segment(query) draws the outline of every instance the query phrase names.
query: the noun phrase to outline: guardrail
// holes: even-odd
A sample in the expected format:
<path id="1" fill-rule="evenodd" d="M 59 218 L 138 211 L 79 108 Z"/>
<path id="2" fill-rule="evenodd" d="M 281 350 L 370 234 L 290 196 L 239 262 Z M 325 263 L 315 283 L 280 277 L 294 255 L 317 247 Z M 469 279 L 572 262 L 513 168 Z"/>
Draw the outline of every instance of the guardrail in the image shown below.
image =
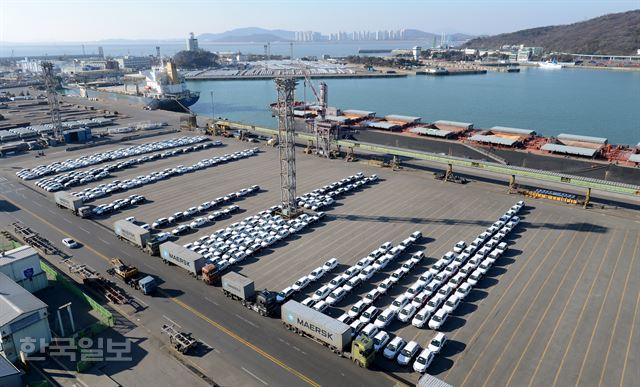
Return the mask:
<path id="1" fill-rule="evenodd" d="M 348 140 L 337 140 L 333 143 L 342 147 L 350 147 L 364 151 L 405 157 L 415 159 L 468 168 L 490 172 L 502 175 L 524 177 L 542 181 L 559 183 L 583 189 L 588 188 L 608 192 L 632 196 L 636 197 L 640 196 L 640 186 L 597 179 L 515 166 L 502 165 L 497 163 L 436 154 L 427 152 Z M 246 130 L 276 136 L 278 135 L 278 130 L 228 121 L 216 121 L 217 125 L 234 129 Z M 303 140 L 316 140 L 315 135 L 304 133 L 295 133 L 296 137 Z"/>

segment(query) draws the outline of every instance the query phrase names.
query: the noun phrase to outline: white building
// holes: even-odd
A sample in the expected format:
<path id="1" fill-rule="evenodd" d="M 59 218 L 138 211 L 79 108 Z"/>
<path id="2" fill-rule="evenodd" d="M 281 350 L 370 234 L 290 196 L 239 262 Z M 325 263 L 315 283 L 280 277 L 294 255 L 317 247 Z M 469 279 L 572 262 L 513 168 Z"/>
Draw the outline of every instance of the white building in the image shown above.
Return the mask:
<path id="1" fill-rule="evenodd" d="M 0 254 L 0 272 L 6 275 L 29 292 L 33 293 L 49 286 L 46 274 L 41 268 L 40 263 L 40 257 L 34 248 L 27 246 L 22 246 L 17 248 Z"/>
<path id="2" fill-rule="evenodd" d="M 198 39 L 196 38 L 195 37 L 193 32 L 191 32 L 189 37 L 187 40 L 187 50 L 190 51 L 194 51 L 198 50 Z"/>
<path id="3" fill-rule="evenodd" d="M 124 56 L 124 57 L 116 59 L 121 69 L 136 70 L 140 70 L 147 69 L 151 68 L 151 57 L 146 56 L 142 57 L 132 56 Z"/>
<path id="4" fill-rule="evenodd" d="M 0 273 L 0 355 L 4 355 L 10 362 L 18 361 L 21 351 L 31 353 L 38 352 L 51 342 L 51 332 L 48 319 L 47 305 L 8 277 L 5 273 Z M 29 339 L 28 343 L 23 340 Z"/>

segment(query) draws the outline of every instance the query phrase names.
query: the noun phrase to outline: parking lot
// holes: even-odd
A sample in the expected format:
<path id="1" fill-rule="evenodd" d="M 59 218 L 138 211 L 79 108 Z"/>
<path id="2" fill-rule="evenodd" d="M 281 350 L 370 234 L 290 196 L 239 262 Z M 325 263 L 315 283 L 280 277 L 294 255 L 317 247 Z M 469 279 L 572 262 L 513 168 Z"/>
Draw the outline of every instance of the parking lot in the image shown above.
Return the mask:
<path id="1" fill-rule="evenodd" d="M 437 356 L 428 371 L 454 385 L 524 385 L 565 385 L 569 383 L 619 385 L 624 374 L 624 384 L 629 385 L 640 376 L 635 365 L 640 359 L 636 316 L 640 281 L 637 258 L 640 253 L 640 226 L 638 213 L 609 210 L 586 210 L 543 201 L 527 201 L 520 225 L 506 238 L 509 248 L 451 316 L 443 328 L 450 340 L 442 354 Z M 280 291 L 333 256 L 341 264 L 321 281 L 327 281 L 388 240 L 395 245 L 414 231 L 422 231 L 423 238 L 328 312 L 335 318 L 390 274 L 414 251 L 426 249 L 426 257 L 386 295 L 373 304 L 384 308 L 460 239 L 469 242 L 522 197 L 506 194 L 503 187 L 475 182 L 468 185 L 451 185 L 433 180 L 428 173 L 413 171 L 392 172 L 358 163 L 323 161 L 299 152 L 297 156 L 298 195 L 358 172 L 380 175 L 382 181 L 369 187 L 351 192 L 331 207 L 322 222 L 269 248 L 255 259 L 248 259 L 236 267 L 238 271 L 256 281 L 256 287 Z M 280 198 L 277 150 L 260 145 L 262 151 L 256 156 L 170 178 L 97 200 L 93 204 L 111 201 L 134 193 L 144 195 L 149 202 L 96 220 L 111 229 L 115 220 L 130 216 L 146 223 L 255 184 L 261 187 L 260 192 L 232 202 L 241 208 L 236 214 L 177 238 L 178 243 L 185 244 L 278 203 Z M 255 145 L 224 139 L 224 146 L 153 161 L 115 172 L 113 177 L 122 180 L 181 164 L 190 165 L 202 159 L 251 148 Z M 425 346 L 435 333 L 431 330 L 395 321 L 388 328 L 389 332 Z M 417 374 L 382 359 L 377 361 L 379 367 L 415 381 Z M 45 163 L 42 159 L 20 157 L 3 168 L 12 171 Z M 46 163 L 72 157 L 68 152 L 48 152 Z M 320 280 L 293 298 L 300 301 L 321 286 Z M 52 198 L 53 194 L 36 188 L 30 180 L 20 182 Z M 139 143 L 179 136 L 167 135 L 132 142 Z M 73 157 L 98 150 L 88 149 L 73 153 Z M 112 145 L 96 148 L 100 151 L 121 147 Z M 289 335 L 284 329 L 276 334 Z"/>

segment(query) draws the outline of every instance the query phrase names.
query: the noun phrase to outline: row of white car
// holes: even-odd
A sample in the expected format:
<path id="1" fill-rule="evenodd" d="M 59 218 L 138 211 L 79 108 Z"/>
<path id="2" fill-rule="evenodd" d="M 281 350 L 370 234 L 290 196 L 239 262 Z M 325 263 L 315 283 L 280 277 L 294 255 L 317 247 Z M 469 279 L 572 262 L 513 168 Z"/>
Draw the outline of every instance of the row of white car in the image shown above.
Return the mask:
<path id="1" fill-rule="evenodd" d="M 239 222 L 233 223 L 226 228 L 217 230 L 213 234 L 204 236 L 193 242 L 184 246 L 203 255 L 210 262 L 217 266 L 219 272 L 232 265 L 237 264 L 246 258 L 255 254 L 265 248 L 291 235 L 300 231 L 321 219 L 325 214 L 319 211 L 314 215 L 304 213 L 293 219 L 285 219 L 276 213 L 281 210 L 280 206 L 274 206 L 267 210 L 261 211 L 258 215 L 250 216 Z M 357 180 L 368 178 L 363 176 Z"/>
<path id="2" fill-rule="evenodd" d="M 192 228 L 196 228 L 201 226 L 208 222 L 212 222 L 225 215 L 222 211 L 215 211 L 207 217 L 204 216 L 205 213 L 222 205 L 230 202 L 236 199 L 259 191 L 260 187 L 257 185 L 253 185 L 249 187 L 238 190 L 240 191 L 232 192 L 222 197 L 220 197 L 207 201 L 196 207 L 190 207 L 183 211 L 179 211 L 168 217 L 162 217 L 151 223 L 150 228 L 153 229 L 161 229 L 172 225 L 182 220 L 186 220 L 197 215 L 204 215 L 197 218 L 188 225 Z"/>
<path id="3" fill-rule="evenodd" d="M 98 216 L 102 216 L 116 211 L 120 211 L 128 208 L 134 205 L 137 205 L 146 202 L 146 198 L 142 195 L 137 194 L 133 194 L 128 197 L 123 199 L 117 199 L 109 203 L 101 204 L 95 207 L 91 211 L 92 215 Z"/>
<path id="4" fill-rule="evenodd" d="M 361 171 L 355 175 L 353 175 L 336 182 L 300 196 L 296 197 L 297 205 L 301 208 L 312 209 L 310 210 L 316 211 L 320 210 L 324 207 L 328 206 L 334 203 L 334 197 L 345 194 L 353 190 L 361 187 L 368 183 L 374 182 L 378 180 L 378 176 L 374 174 L 366 178 Z"/>
<path id="5" fill-rule="evenodd" d="M 169 149 L 201 142 L 208 141 L 208 137 L 204 136 L 184 136 L 182 137 L 132 146 L 104 152 L 100 152 L 74 159 L 70 159 L 60 162 L 56 162 L 44 165 L 39 165 L 32 169 L 22 169 L 15 174 L 25 180 L 30 180 L 44 176 L 73 170 L 105 162 L 139 155 L 152 152 Z"/>
<path id="6" fill-rule="evenodd" d="M 152 154 L 115 163 L 110 163 L 106 164 L 101 167 L 95 167 L 85 171 L 78 171 L 76 170 L 50 177 L 43 178 L 34 183 L 35 185 L 48 191 L 51 192 L 86 184 L 108 178 L 112 171 L 122 170 L 133 166 L 156 160 L 156 159 L 165 158 L 179 154 L 183 154 L 216 146 L 222 145 L 221 141 L 205 142 L 187 146 L 183 148 L 162 152 Z"/>
<path id="7" fill-rule="evenodd" d="M 85 202 L 116 192 L 122 192 L 131 189 L 154 183 L 161 180 L 207 168 L 216 166 L 223 163 L 243 159 L 257 154 L 258 148 L 254 148 L 208 159 L 204 159 L 190 166 L 179 165 L 173 168 L 167 168 L 161 171 L 154 171 L 147 175 L 138 176 L 134 178 L 121 181 L 115 180 L 108 184 L 101 184 L 93 188 L 86 188 L 79 192 L 72 192 L 73 195 L 80 198 Z"/>

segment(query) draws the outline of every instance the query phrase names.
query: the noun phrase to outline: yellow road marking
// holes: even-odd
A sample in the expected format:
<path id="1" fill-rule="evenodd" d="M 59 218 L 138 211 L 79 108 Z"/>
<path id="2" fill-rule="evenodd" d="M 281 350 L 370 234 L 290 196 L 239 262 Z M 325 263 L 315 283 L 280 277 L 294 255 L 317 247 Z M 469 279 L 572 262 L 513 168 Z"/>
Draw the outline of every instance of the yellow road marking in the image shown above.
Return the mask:
<path id="1" fill-rule="evenodd" d="M 583 370 L 587 360 L 595 333 L 598 327 L 601 316 L 602 311 L 606 302 L 607 298 L 612 282 L 613 277 L 615 273 L 619 260 L 622 255 L 622 247 L 620 250 L 609 279 L 605 294 L 602 300 L 597 317 L 596 322 L 591 334 L 588 346 L 583 359 L 576 383 L 576 387 L 578 385 L 581 379 Z M 627 230 L 621 246 L 624 246 L 628 235 L 629 231 Z"/>
<path id="2" fill-rule="evenodd" d="M 486 316 L 491 316 L 498 307 L 501 301 L 508 293 L 511 288 L 517 281 L 517 280 L 524 271 L 524 270 L 529 264 L 532 260 L 528 260 L 521 268 L 512 281 L 507 287 L 500 297 L 496 302 L 491 310 Z M 468 341 L 470 343 L 474 341 L 480 333 L 485 324 L 491 319 L 485 318 L 479 327 Z M 461 362 L 467 352 L 465 350 L 461 355 L 447 372 L 442 379 L 446 379 L 449 374 L 456 365 Z M 534 250 L 533 255 L 544 245 L 544 243 L 551 234 L 552 233 L 547 233 L 547 234 L 538 245 L 538 247 Z M 533 237 L 522 247 L 523 249 L 533 242 Z M 548 217 L 547 222 L 550 220 L 551 216 Z M 456 337 L 456 335 L 452 335 L 452 339 Z M 483 300 L 478 306 L 482 304 Z M 459 329 L 456 334 L 460 332 Z"/>
<path id="3" fill-rule="evenodd" d="M 507 387 L 511 384 L 511 381 L 519 367 L 521 362 L 529 348 L 530 345 L 547 315 L 551 307 L 564 283 L 574 264 L 586 244 L 586 239 L 585 239 L 569 265 L 569 267 L 565 272 L 550 301 L 549 301 L 541 318 L 539 318 L 537 324 L 518 360 L 510 375 L 506 384 Z M 585 272 L 586 264 L 582 268 L 581 275 Z M 601 235 L 598 235 L 594 245 L 596 245 L 598 240 Z M 528 315 L 529 309 L 528 309 L 524 316 Z M 518 331 L 520 324 L 519 324 L 515 331 Z M 565 251 L 562 255 L 566 254 L 566 248 Z M 549 339 L 547 345 L 551 342 Z M 509 347 L 509 343 L 507 343 L 507 347 Z M 579 281 L 576 281 L 576 286 L 577 284 Z M 591 249 L 592 253 L 593 249 Z M 541 355 L 540 359 L 542 359 Z"/>
<path id="4" fill-rule="evenodd" d="M 225 327 L 209 318 L 189 305 L 177 299 L 170 296 L 166 293 L 160 290 L 158 291 L 170 300 L 226 334 L 282 368 L 291 373 L 310 385 L 319 387 L 320 385 L 300 372 L 292 368 L 273 356 L 251 343 L 244 339 Z M 109 258 L 78 238 L 66 232 L 29 210 L 19 206 L 4 195 L 0 194 L 6 201 L 23 210 L 50 227 L 62 234 L 67 235 L 80 242 L 86 248 L 98 256 L 110 263 Z"/>
<path id="5" fill-rule="evenodd" d="M 566 311 L 572 299 L 574 293 L 583 276 L 586 271 L 587 265 L 585 264 L 582 269 L 577 281 L 576 281 L 559 317 L 556 322 L 553 330 L 549 339 L 546 344 L 541 356 L 540 356 L 537 364 L 533 374 L 528 384 L 529 387 L 531 387 L 541 364 L 554 337 L 558 327 L 563 318 Z M 593 255 L 595 249 L 591 249 L 590 253 L 585 261 L 589 261 Z M 594 246 L 598 244 L 599 240 L 602 235 L 601 233 L 596 239 Z"/>
<path id="6" fill-rule="evenodd" d="M 606 354 L 605 360 L 600 377 L 599 382 L 599 386 L 602 386 L 604 375 L 608 361 L 609 355 L 611 351 L 611 348 L 616 331 L 619 318 L 624 299 L 627 293 L 628 283 L 633 266 L 633 262 L 634 263 L 637 256 L 638 244 L 640 241 L 640 233 L 636 239 L 635 246 L 633 250 L 634 252 L 625 280 L 621 299 L 618 305 L 616 316 L 613 326 L 613 331 L 610 336 L 608 348 Z M 631 325 L 631 330 L 633 330 L 633 325 Z"/>
<path id="7" fill-rule="evenodd" d="M 631 344 L 633 338 L 634 328 L 636 327 L 635 323 L 637 314 L 638 307 L 640 302 L 640 292 L 636 298 L 636 300 L 631 327 L 630 336 L 628 341 L 626 350 L 625 355 L 625 359 L 623 363 L 623 366 L 621 374 L 621 378 L 619 386 L 622 387 L 624 382 L 624 378 Z"/>
<path id="8" fill-rule="evenodd" d="M 538 291 L 522 316 L 516 327 L 510 336 L 509 339 L 504 348 L 495 362 L 489 374 L 483 383 L 483 387 L 486 387 L 488 381 L 494 373 L 504 354 L 509 348 L 513 339 L 519 331 L 522 324 L 527 318 L 529 313 L 537 301 L 539 297 L 552 275 L 547 275 L 542 285 L 538 286 Z M 491 344 L 497 332 L 501 330 L 501 326 L 507 319 L 517 304 L 515 302 L 509 310 L 494 333 L 487 347 Z M 574 241 L 578 234 L 576 232 L 569 242 L 565 246 L 565 248 L 560 256 L 564 257 L 570 246 Z M 554 273 L 561 260 L 557 259 L 550 272 Z M 565 276 L 569 271 L 578 255 L 577 252 L 569 265 L 569 269 L 565 272 Z M 547 254 L 543 259 L 543 263 L 546 260 L 547 256 L 551 254 L 552 250 L 550 249 Z M 585 242 L 583 241 L 578 252 L 578 254 Z M 523 351 L 521 355 L 525 355 Z M 582 231 L 582 225 L 580 231 Z"/>
<path id="9" fill-rule="evenodd" d="M 493 333 L 489 341 L 489 345 L 492 342 L 500 328 L 520 298 L 525 292 L 524 291 L 529 285 L 537 273 L 543 265 L 550 255 L 550 253 L 556 245 L 560 240 L 562 236 L 566 231 L 566 229 L 564 229 L 558 238 L 549 249 L 548 252 L 543 259 L 538 265 L 536 269 L 533 274 L 529 276 L 529 278 L 514 301 L 502 320 L 498 328 L 493 328 Z M 463 381 L 460 386 L 464 386 L 469 378 L 469 377 L 477 365 L 479 361 L 483 356 L 477 357 L 472 366 L 465 376 Z M 542 243 L 541 245 L 538 247 L 542 247 Z M 533 254 L 530 256 L 534 256 Z"/>
<path id="10" fill-rule="evenodd" d="M 556 385 L 565 360 L 570 348 L 572 348 L 572 344 L 580 324 L 583 315 L 596 282 L 600 275 L 601 270 L 606 259 L 607 254 L 612 244 L 613 238 L 610 238 L 604 253 L 602 255 L 598 269 L 597 273 L 595 275 L 584 302 L 572 333 L 569 343 L 565 348 L 562 359 L 554 377 L 554 381 L 552 387 Z"/>

